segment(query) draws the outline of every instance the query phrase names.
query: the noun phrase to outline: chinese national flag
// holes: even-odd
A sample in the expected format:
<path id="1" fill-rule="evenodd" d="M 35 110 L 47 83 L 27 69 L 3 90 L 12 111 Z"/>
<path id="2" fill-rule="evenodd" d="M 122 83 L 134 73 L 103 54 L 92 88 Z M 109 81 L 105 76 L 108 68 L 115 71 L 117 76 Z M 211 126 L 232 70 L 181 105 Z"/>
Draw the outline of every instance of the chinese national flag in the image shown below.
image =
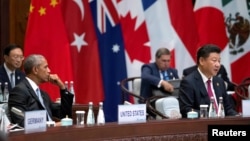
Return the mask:
<path id="1" fill-rule="evenodd" d="M 48 62 L 50 70 L 51 70 L 51 74 L 58 74 L 62 81 L 69 81 L 73 80 L 72 71 L 70 51 L 69 44 L 66 33 L 61 12 L 61 5 L 59 0 L 32 0 L 31 2 L 27 28 L 26 32 L 24 52 L 25 56 L 32 54 L 41 54 L 45 56 Z M 49 83 L 41 84 L 41 88 L 50 94 L 52 100 L 54 100 L 60 96 L 58 87 Z"/>

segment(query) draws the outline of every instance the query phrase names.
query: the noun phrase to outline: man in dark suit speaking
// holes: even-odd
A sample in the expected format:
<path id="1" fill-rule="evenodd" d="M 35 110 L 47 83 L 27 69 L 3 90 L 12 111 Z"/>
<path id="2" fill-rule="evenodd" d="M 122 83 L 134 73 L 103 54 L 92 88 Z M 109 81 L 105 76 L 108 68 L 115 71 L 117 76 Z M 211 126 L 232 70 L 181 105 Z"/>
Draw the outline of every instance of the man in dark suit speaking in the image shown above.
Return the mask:
<path id="1" fill-rule="evenodd" d="M 222 64 L 217 74 L 217 76 L 222 78 L 226 84 L 228 92 L 229 91 L 233 91 L 235 90 L 235 86 L 237 86 L 229 80 L 227 72 L 224 66 Z M 183 77 L 184 77 L 191 73 L 195 70 L 197 70 L 198 66 L 197 65 L 193 65 L 195 66 L 192 66 L 183 70 Z"/>
<path id="2" fill-rule="evenodd" d="M 217 76 L 218 72 L 220 68 L 220 52 L 221 52 L 220 48 L 215 45 L 209 44 L 203 46 L 198 50 L 197 55 L 197 62 L 198 68 L 195 70 L 190 74 L 184 77 L 181 82 L 179 92 L 179 100 L 182 117 L 187 117 L 187 113 L 193 110 L 197 112 L 199 115 L 200 105 L 203 104 L 209 105 L 210 103 L 210 97 L 213 96 L 215 100 L 215 103 L 218 108 L 219 97 L 223 97 L 223 101 L 225 113 L 226 116 L 233 116 L 238 114 L 233 108 L 232 104 L 229 99 L 224 81 L 224 80 Z"/>

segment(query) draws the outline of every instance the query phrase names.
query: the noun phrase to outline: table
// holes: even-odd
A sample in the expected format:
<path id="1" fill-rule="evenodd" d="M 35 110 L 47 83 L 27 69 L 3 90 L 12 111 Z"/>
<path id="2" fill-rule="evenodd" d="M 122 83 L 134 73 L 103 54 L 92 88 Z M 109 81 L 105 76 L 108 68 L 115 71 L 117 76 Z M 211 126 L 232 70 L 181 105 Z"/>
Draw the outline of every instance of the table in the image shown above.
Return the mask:
<path id="1" fill-rule="evenodd" d="M 9 134 L 9 141 L 30 141 L 28 140 L 37 141 L 78 141 L 85 140 L 83 141 L 94 140 L 111 140 L 116 141 L 127 140 L 125 141 L 139 140 L 148 141 L 146 140 L 155 141 L 163 140 L 166 141 L 170 140 L 181 141 L 207 141 L 207 131 L 208 125 L 250 125 L 250 117 L 224 117 L 226 118 L 202 119 L 175 119 L 153 120 L 148 121 L 145 123 L 128 124 L 108 123 L 104 125 L 84 126 L 79 126 L 55 127 L 51 127 L 47 128 L 47 131 L 43 132 L 36 133 L 26 134 L 22 131 L 14 132 Z"/>
<path id="2" fill-rule="evenodd" d="M 84 120 L 85 124 L 86 122 L 88 110 L 88 104 L 73 104 L 72 109 L 72 114 L 73 124 L 76 124 L 76 114 L 75 112 L 79 110 L 84 111 L 85 111 Z M 93 105 L 93 110 L 95 118 L 96 119 L 97 119 L 98 109 L 99 111 L 99 106 L 97 105 Z"/>

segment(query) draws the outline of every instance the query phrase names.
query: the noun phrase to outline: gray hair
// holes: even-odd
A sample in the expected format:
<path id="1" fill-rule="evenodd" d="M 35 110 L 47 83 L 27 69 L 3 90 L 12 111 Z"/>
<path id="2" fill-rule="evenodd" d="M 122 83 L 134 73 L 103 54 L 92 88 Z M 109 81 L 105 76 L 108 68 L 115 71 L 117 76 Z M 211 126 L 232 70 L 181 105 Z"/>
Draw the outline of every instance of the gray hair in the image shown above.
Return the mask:
<path id="1" fill-rule="evenodd" d="M 169 49 L 165 48 L 159 48 L 156 53 L 155 56 L 157 58 L 159 58 L 163 55 L 170 55 L 170 53 Z"/>
<path id="2" fill-rule="evenodd" d="M 43 55 L 37 54 L 31 54 L 33 55 L 29 55 L 24 61 L 24 70 L 26 75 L 31 73 L 33 68 L 34 67 L 39 66 L 41 64 L 41 60 L 45 57 Z"/>

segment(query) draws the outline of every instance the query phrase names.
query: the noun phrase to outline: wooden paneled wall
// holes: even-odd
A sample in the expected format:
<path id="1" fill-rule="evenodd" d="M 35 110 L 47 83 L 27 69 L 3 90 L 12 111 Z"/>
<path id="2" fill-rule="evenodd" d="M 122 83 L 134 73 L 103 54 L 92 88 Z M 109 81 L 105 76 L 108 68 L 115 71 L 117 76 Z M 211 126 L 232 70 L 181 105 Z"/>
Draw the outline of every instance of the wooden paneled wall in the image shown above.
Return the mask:
<path id="1" fill-rule="evenodd" d="M 3 49 L 7 44 L 11 43 L 15 43 L 21 45 L 23 48 L 24 44 L 24 40 L 29 10 L 30 0 L 0 0 L 0 63 L 4 62 L 3 61 Z"/>

